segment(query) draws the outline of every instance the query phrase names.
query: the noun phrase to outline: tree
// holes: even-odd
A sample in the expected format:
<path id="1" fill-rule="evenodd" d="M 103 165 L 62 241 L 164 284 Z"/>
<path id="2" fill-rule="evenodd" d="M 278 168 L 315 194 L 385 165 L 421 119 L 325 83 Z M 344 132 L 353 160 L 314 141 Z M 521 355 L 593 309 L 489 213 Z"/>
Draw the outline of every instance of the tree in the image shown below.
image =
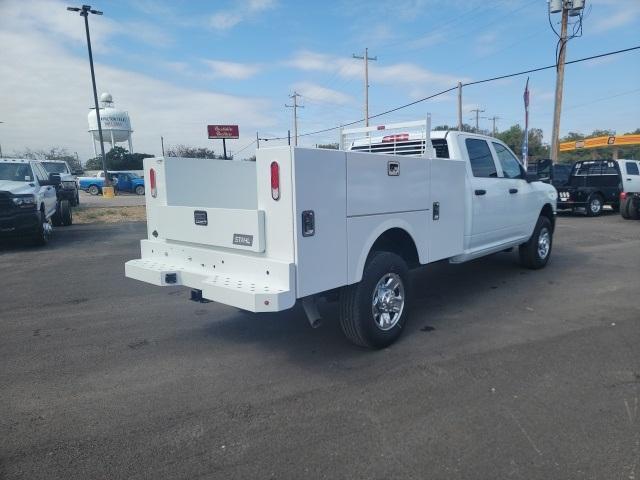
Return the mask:
<path id="1" fill-rule="evenodd" d="M 496 133 L 496 137 L 505 143 L 518 157 L 522 157 L 522 144 L 524 136 L 524 131 L 520 125 L 517 124 L 504 131 Z M 541 158 L 548 158 L 549 152 L 547 147 L 542 144 L 543 134 L 542 129 L 534 128 L 530 128 L 528 132 L 528 155 L 530 160 L 535 160 Z"/>
<path id="2" fill-rule="evenodd" d="M 73 172 L 74 171 L 81 171 L 82 168 L 77 158 L 69 153 L 67 149 L 62 147 L 51 147 L 48 149 L 43 149 L 33 150 L 29 148 L 26 148 L 22 151 L 13 152 L 13 156 L 20 158 L 24 158 L 36 160 L 51 160 L 66 161 Z"/>
<path id="3" fill-rule="evenodd" d="M 177 146 L 170 147 L 167 151 L 167 156 L 171 157 L 194 158 L 222 159 L 224 156 L 216 155 L 214 150 L 203 147 L 196 147 L 184 145 L 175 145 Z"/>
<path id="4" fill-rule="evenodd" d="M 122 147 L 116 146 L 106 153 L 106 165 L 109 170 L 143 170 L 143 159 L 153 157 L 153 155 L 142 153 L 134 153 L 132 154 Z M 89 170 L 102 170 L 103 168 L 102 162 L 100 156 L 87 160 L 85 167 Z"/>

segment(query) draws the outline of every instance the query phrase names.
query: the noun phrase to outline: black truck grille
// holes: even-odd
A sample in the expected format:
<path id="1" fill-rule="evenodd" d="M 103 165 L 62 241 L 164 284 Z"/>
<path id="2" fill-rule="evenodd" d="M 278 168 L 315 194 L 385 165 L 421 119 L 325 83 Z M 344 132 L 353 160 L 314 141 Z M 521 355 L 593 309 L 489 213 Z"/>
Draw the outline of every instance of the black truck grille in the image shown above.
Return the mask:
<path id="1" fill-rule="evenodd" d="M 0 212 L 7 212 L 13 209 L 14 206 L 11 195 L 7 192 L 0 192 Z"/>

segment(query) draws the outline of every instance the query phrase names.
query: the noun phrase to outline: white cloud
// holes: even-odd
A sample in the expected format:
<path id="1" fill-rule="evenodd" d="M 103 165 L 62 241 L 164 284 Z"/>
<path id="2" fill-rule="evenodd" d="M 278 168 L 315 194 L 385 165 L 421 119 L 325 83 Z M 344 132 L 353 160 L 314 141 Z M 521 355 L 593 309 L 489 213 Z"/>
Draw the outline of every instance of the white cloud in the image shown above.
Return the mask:
<path id="1" fill-rule="evenodd" d="M 241 80 L 246 79 L 256 74 L 261 68 L 257 65 L 245 64 L 233 62 L 212 60 L 202 60 L 211 70 L 213 76 Z"/>
<path id="2" fill-rule="evenodd" d="M 603 7 L 595 19 L 592 29 L 594 33 L 602 33 L 622 27 L 640 19 L 640 3 L 636 0 L 618 2 L 618 1 L 613 2 L 609 0 L 598 0 L 593 3 L 599 4 Z"/>
<path id="3" fill-rule="evenodd" d="M 223 32 L 231 29 L 243 21 L 248 20 L 265 11 L 276 8 L 276 0 L 249 0 L 244 2 L 238 2 L 238 4 L 234 5 L 234 9 L 218 11 L 210 17 L 209 24 L 212 28 L 218 31 Z"/>
<path id="4" fill-rule="evenodd" d="M 401 63 L 386 65 L 381 65 L 376 62 L 370 62 L 369 67 L 371 81 L 388 84 L 413 85 L 425 85 L 441 87 L 448 86 L 455 86 L 458 81 L 467 81 L 467 78 L 433 72 L 413 63 Z M 362 63 L 352 58 L 339 57 L 315 52 L 304 50 L 296 53 L 285 65 L 304 71 L 318 71 L 336 74 L 341 77 L 362 76 Z"/>
<path id="5" fill-rule="evenodd" d="M 56 145 L 78 152 L 83 159 L 93 155 L 93 149 L 87 130 L 87 116 L 92 100 L 91 85 L 87 61 L 84 55 L 71 53 L 66 44 L 59 41 L 56 20 L 49 24 L 46 17 L 34 20 L 27 16 L 21 17 L 22 6 L 17 3 L 3 3 L 0 12 L 4 22 L 0 33 L 0 43 L 3 47 L 3 60 L 0 64 L 0 102 L 4 124 L 0 132 L 4 154 L 24 147 L 45 148 Z M 240 97 L 205 90 L 185 88 L 147 75 L 112 67 L 101 63 L 99 55 L 96 61 L 96 72 L 99 92 L 108 91 L 113 94 L 117 106 L 127 110 L 131 116 L 134 131 L 133 138 L 134 151 L 159 153 L 159 136 L 164 135 L 166 144 L 184 143 L 203 146 L 210 143 L 206 138 L 205 127 L 207 123 L 238 123 L 242 132 L 274 126 L 274 121 L 269 114 L 270 102 L 262 98 Z M 186 68 L 184 64 L 175 61 L 172 66 L 176 69 Z M 101 41 L 108 42 L 109 36 L 104 32 Z"/>
<path id="6" fill-rule="evenodd" d="M 293 85 L 291 88 L 301 94 L 304 100 L 308 99 L 313 102 L 326 103 L 337 105 L 345 105 L 353 102 L 353 98 L 341 92 L 309 82 L 301 82 Z"/>

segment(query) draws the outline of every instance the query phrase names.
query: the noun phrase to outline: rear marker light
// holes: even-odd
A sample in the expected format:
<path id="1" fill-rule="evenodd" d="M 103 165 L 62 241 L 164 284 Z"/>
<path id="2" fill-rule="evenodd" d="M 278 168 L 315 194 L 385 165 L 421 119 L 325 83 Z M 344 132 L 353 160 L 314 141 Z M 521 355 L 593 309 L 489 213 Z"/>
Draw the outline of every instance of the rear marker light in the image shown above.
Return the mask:
<path id="1" fill-rule="evenodd" d="M 270 164 L 271 180 L 271 193 L 273 200 L 279 200 L 280 196 L 280 184 L 279 171 L 279 167 L 278 163 L 274 161 Z"/>
<path id="2" fill-rule="evenodd" d="M 158 197 L 157 196 L 157 192 L 156 175 L 155 171 L 152 167 L 149 172 L 150 186 L 151 196 L 154 198 Z"/>

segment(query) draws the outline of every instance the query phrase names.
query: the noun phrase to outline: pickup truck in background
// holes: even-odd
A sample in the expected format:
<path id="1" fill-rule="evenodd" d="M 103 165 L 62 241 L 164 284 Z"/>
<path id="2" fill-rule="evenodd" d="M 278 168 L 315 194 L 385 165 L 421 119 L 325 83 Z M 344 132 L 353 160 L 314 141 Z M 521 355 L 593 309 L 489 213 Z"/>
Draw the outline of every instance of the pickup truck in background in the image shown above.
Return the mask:
<path id="1" fill-rule="evenodd" d="M 610 205 L 616 212 L 620 207 L 620 194 L 629 188 L 633 189 L 633 179 L 623 174 L 625 170 L 625 164 L 628 160 L 588 160 L 576 162 L 573 166 L 567 182 L 564 186 L 558 188 L 558 210 L 569 210 L 573 211 L 584 210 L 586 215 L 592 217 L 601 215 L 604 205 Z"/>
<path id="2" fill-rule="evenodd" d="M 52 160 L 45 160 L 40 162 L 49 174 L 57 174 L 60 178 L 60 184 L 57 190 L 59 201 L 67 200 L 71 206 L 78 206 L 80 202 L 79 197 L 79 190 L 78 183 L 67 162 L 66 161 Z"/>
<path id="3" fill-rule="evenodd" d="M 54 178 L 50 179 L 48 173 L 39 161 L 22 159 L 0 158 L 0 238 L 20 238 L 31 242 L 36 245 L 45 245 L 48 241 L 52 232 L 51 222 L 57 211 L 57 197 L 56 188 L 59 184 L 59 179 Z"/>
<path id="4" fill-rule="evenodd" d="M 544 267 L 550 258 L 555 223 L 556 189 L 527 173 L 510 149 L 498 139 L 459 131 L 430 131 L 429 120 L 348 130 L 342 133 L 341 151 L 283 146 L 257 149 L 255 162 L 175 158 L 145 158 L 145 168 L 148 238 L 141 241 L 141 258 L 126 262 L 125 276 L 159 286 L 183 285 L 191 288 L 191 300 L 219 302 L 253 312 L 274 312 L 287 310 L 300 300 L 312 327 L 320 323 L 318 298 L 339 296 L 339 319 L 346 338 L 360 346 L 380 349 L 393 343 L 404 329 L 413 299 L 408 269 L 443 260 L 459 263 L 518 247 L 521 265 L 535 270 Z"/>
<path id="5" fill-rule="evenodd" d="M 134 193 L 138 195 L 145 195 L 145 187 L 144 178 L 140 177 L 133 172 L 119 171 L 109 171 L 106 173 L 110 176 L 111 183 L 115 186 L 117 191 L 121 191 Z M 80 188 L 86 191 L 92 195 L 97 195 L 102 193 L 102 188 L 104 185 L 104 172 L 99 172 L 95 177 L 80 177 L 78 180 Z"/>

